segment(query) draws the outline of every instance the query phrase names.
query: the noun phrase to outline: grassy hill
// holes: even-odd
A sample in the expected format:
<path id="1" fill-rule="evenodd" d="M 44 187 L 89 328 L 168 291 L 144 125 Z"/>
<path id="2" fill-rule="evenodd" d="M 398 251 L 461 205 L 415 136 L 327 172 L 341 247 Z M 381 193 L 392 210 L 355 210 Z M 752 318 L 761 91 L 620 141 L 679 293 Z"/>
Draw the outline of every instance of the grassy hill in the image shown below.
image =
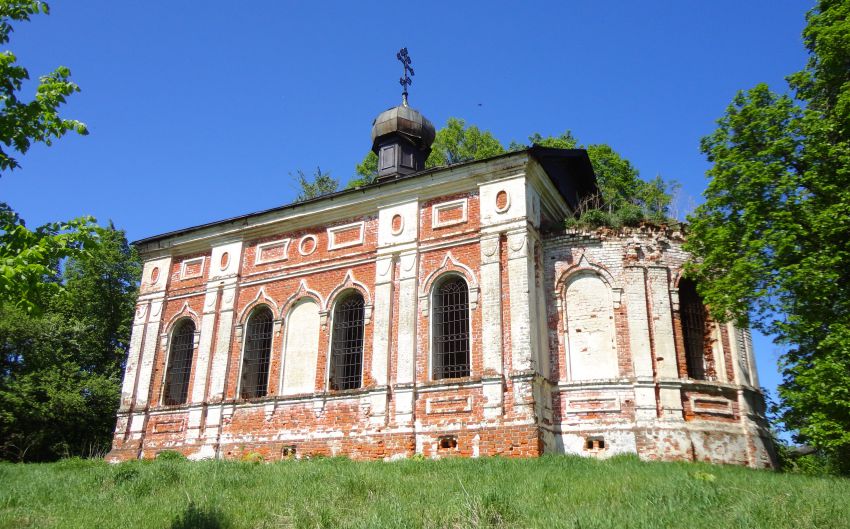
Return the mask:
<path id="1" fill-rule="evenodd" d="M 850 480 L 809 477 L 703 464 L 643 463 L 629 456 L 600 461 L 573 457 L 551 456 L 532 460 L 486 459 L 411 460 L 388 463 L 325 459 L 267 464 L 215 461 L 192 463 L 180 460 L 162 460 L 109 465 L 101 461 L 68 460 L 51 464 L 0 464 L 0 528 L 170 528 L 174 529 L 327 527 L 390 528 L 532 527 L 597 528 L 829 528 L 850 527 Z"/>

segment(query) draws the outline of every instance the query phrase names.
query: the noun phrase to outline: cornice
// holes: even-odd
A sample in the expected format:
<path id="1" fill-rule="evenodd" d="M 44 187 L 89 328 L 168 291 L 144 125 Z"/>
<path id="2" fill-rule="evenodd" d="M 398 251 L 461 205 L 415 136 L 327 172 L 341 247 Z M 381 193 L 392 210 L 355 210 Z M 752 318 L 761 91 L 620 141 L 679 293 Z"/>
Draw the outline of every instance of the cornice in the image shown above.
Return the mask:
<path id="1" fill-rule="evenodd" d="M 331 224 L 345 219 L 376 215 L 379 208 L 415 200 L 422 201 L 454 193 L 477 190 L 479 183 L 519 176 L 531 159 L 524 150 L 512 156 L 499 157 L 474 163 L 461 164 L 419 174 L 414 176 L 329 196 L 325 198 L 248 215 L 142 240 L 135 243 L 141 256 L 145 260 L 171 255 L 180 255 L 206 250 L 214 246 L 234 241 L 245 240 L 321 225 Z"/>

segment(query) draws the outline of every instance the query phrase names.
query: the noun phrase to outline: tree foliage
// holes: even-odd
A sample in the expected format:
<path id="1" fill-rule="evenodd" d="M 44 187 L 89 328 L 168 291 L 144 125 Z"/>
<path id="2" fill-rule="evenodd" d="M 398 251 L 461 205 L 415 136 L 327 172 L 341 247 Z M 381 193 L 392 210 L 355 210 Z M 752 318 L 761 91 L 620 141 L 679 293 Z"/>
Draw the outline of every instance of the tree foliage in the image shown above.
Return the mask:
<path id="1" fill-rule="evenodd" d="M 31 230 L 27 228 L 24 221 L 5 203 L 0 203 L 0 302 L 10 303 L 27 312 L 39 312 L 46 302 L 64 287 L 60 280 L 58 265 L 62 259 L 80 255 L 92 244 L 96 231 L 92 218 L 86 217 L 65 222 L 52 222 Z"/>
<path id="2" fill-rule="evenodd" d="M 120 375 L 128 344 L 140 266 L 122 231 L 98 227 L 89 216 L 65 222 L 51 222 L 32 230 L 8 205 L 0 202 L 0 458 L 19 460 L 44 460 L 66 455 L 93 455 L 108 448 L 120 395 Z M 84 135 L 87 131 L 81 122 L 61 118 L 56 111 L 78 87 L 69 81 L 70 71 L 63 66 L 40 79 L 33 102 L 22 102 L 17 96 L 29 74 L 10 51 L 0 52 L 0 144 L 0 171 L 20 167 L 8 149 L 24 155 L 34 142 L 49 144 L 72 129 Z M 0 43 L 8 43 L 13 21 L 27 21 L 32 15 L 49 12 L 46 3 L 37 1 L 1 0 L 0 5 Z"/>
<path id="3" fill-rule="evenodd" d="M 81 254 L 91 240 L 94 232 L 93 218 L 85 217 L 65 222 L 52 222 L 31 231 L 6 203 L 0 203 L 0 303 L 10 303 L 27 312 L 39 311 L 44 302 L 63 288 L 58 278 L 58 263 L 63 259 Z M 71 129 L 87 135 L 86 127 L 81 122 L 61 118 L 57 111 L 69 95 L 79 90 L 77 85 L 69 81 L 70 71 L 64 67 L 59 67 L 52 73 L 41 78 L 33 101 L 25 102 L 20 99 L 18 93 L 29 76 L 27 69 L 16 64 L 16 58 L 10 50 L 0 52 L 0 141 L 0 147 L 0 171 L 19 167 L 18 161 L 10 155 L 9 148 L 24 155 L 34 141 L 48 144 Z M 47 3 L 35 0 L 1 0 L 0 5 L 0 44 L 8 43 L 13 29 L 12 22 L 29 21 L 31 16 L 50 12 Z"/>
<path id="4" fill-rule="evenodd" d="M 300 188 L 296 201 L 302 201 L 311 199 L 334 192 L 338 189 L 339 182 L 328 173 L 323 173 L 319 167 L 317 167 L 312 178 L 308 178 L 301 169 L 297 170 L 296 175 Z"/>
<path id="5" fill-rule="evenodd" d="M 664 222 L 669 220 L 672 197 L 678 184 L 664 180 L 659 176 L 648 182 L 641 179 L 638 170 L 628 161 L 606 144 L 593 144 L 585 147 L 593 165 L 600 191 L 599 196 L 591 197 L 574 218 L 568 219 L 568 225 L 588 224 L 593 225 L 633 225 L 645 220 Z M 544 136 L 537 132 L 529 136 L 527 144 L 512 141 L 507 149 L 488 131 L 483 131 L 459 118 L 449 118 L 445 127 L 437 131 L 431 154 L 426 161 L 426 168 L 482 159 L 513 151 L 524 149 L 532 145 L 554 148 L 568 149 L 581 148 L 578 141 L 569 130 L 559 136 Z M 356 178 L 350 181 L 346 187 L 351 188 L 373 183 L 377 176 L 377 156 L 371 150 L 356 168 Z"/>
<path id="6" fill-rule="evenodd" d="M 496 138 L 488 131 L 483 131 L 474 125 L 467 125 L 463 119 L 449 118 L 446 125 L 436 133 L 431 153 L 426 161 L 426 168 L 437 167 L 492 157 L 506 152 L 504 148 Z"/>
<path id="7" fill-rule="evenodd" d="M 782 357 L 783 381 L 779 389 L 781 422 L 796 434 L 796 439 L 830 453 L 845 473 L 850 471 L 850 65 L 850 0 L 822 0 L 808 15 L 803 37 L 810 56 L 805 70 L 788 77 L 796 99 L 772 92 L 765 84 L 737 94 L 718 124 L 717 130 L 702 140 L 702 150 L 712 164 L 704 202 L 691 217 L 691 234 L 687 247 L 696 257 L 689 270 L 699 281 L 700 292 L 717 316 L 734 319 L 773 334 L 788 350 Z"/>
<path id="8" fill-rule="evenodd" d="M 124 232 L 110 228 L 96 228 L 86 251 L 68 258 L 61 270 L 58 262 L 53 263 L 50 276 L 63 286 L 47 293 L 40 311 L 29 311 L 9 300 L 0 301 L 0 458 L 18 460 L 48 460 L 67 455 L 90 455 L 100 453 L 108 448 L 114 423 L 114 416 L 119 402 L 122 365 L 127 352 L 140 267 L 134 251 L 127 243 Z"/>
<path id="9" fill-rule="evenodd" d="M 62 136 L 70 130 L 84 135 L 88 133 L 86 126 L 80 121 L 62 118 L 57 109 L 66 102 L 68 96 L 80 90 L 76 84 L 70 81 L 70 69 L 61 65 L 52 72 L 40 77 L 34 100 L 26 102 L 20 99 L 19 94 L 25 81 L 30 78 L 28 70 L 16 63 L 17 58 L 10 50 L 0 52 L 0 123 L 0 171 L 18 168 L 20 163 L 11 155 L 10 150 L 25 154 L 34 142 L 51 145 L 53 140 Z M 1 0 L 0 5 L 0 44 L 8 43 L 13 30 L 12 22 L 29 21 L 32 15 L 49 13 L 48 3 L 36 0 Z"/>
<path id="10" fill-rule="evenodd" d="M 528 145 L 512 142 L 509 148 L 513 150 L 522 149 L 532 145 L 554 148 L 569 149 L 582 148 L 586 149 L 596 176 L 599 194 L 586 200 L 572 218 L 567 219 L 567 226 L 610 226 L 635 225 L 643 221 L 662 222 L 670 222 L 670 210 L 673 194 L 678 187 L 675 181 L 666 181 L 659 176 L 649 181 L 643 180 L 635 167 L 607 144 L 591 144 L 583 147 L 569 130 L 559 136 L 551 136 L 545 137 L 537 132 L 528 137 Z"/>

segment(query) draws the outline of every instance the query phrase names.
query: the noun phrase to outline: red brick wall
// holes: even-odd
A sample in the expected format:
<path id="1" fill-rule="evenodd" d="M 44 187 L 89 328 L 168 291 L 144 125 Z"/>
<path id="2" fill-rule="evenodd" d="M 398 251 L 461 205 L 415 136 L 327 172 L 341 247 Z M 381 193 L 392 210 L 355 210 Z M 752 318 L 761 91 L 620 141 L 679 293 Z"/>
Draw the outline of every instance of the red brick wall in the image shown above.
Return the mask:
<path id="1" fill-rule="evenodd" d="M 557 305 L 558 276 L 585 254 L 614 278 L 627 256 L 601 250 L 601 245 L 588 239 L 549 244 L 535 256 L 546 304 L 549 379 L 512 373 L 511 311 L 536 309 L 513 306 L 510 297 L 507 242 L 504 233 L 500 237 L 503 374 L 502 415 L 485 417 L 483 377 L 482 311 L 480 303 L 470 313 L 471 376 L 459 379 L 430 380 L 430 319 L 417 312 L 415 378 L 417 388 L 412 424 L 396 424 L 398 363 L 400 264 L 394 265 L 390 303 L 389 356 L 389 390 L 372 379 L 374 310 L 364 328 L 363 387 L 347 391 L 326 391 L 333 302 L 346 288 L 360 289 L 368 306 L 374 304 L 378 229 L 378 217 L 372 214 L 244 241 L 237 284 L 223 403 L 207 403 L 223 414 L 215 443 L 219 455 L 226 458 L 261 457 L 272 460 L 287 456 L 294 448 L 296 457 L 344 455 L 359 459 L 391 458 L 419 453 L 429 457 L 488 455 L 534 456 L 542 453 L 542 417 L 534 417 L 535 395 L 547 400 L 540 408 L 551 406 L 552 423 L 604 432 L 606 427 L 635 421 L 634 389 L 626 383 L 615 389 L 590 389 L 567 392 L 558 389 L 558 381 L 566 381 L 564 326 Z M 419 207 L 419 249 L 416 295 L 427 294 L 443 272 L 462 275 L 471 288 L 478 288 L 481 259 L 478 192 L 470 192 L 423 201 Z M 279 396 L 287 312 L 305 286 L 317 300 L 325 323 L 320 326 L 314 394 L 295 396 Z M 114 457 L 122 457 L 153 456 L 160 450 L 176 449 L 192 455 L 199 447 L 186 443 L 190 411 L 199 413 L 205 405 L 163 407 L 160 400 L 167 352 L 157 340 L 150 391 L 150 405 L 141 440 L 124 438 L 123 432 L 116 432 Z M 277 324 L 272 339 L 268 396 L 247 401 L 238 398 L 242 351 L 238 329 L 260 303 L 270 306 Z M 170 332 L 170 326 L 181 317 L 193 317 L 199 332 L 210 263 L 210 251 L 173 258 L 158 336 Z M 741 416 L 734 390 L 696 384 L 682 387 L 683 424 L 693 420 L 733 425 Z M 620 379 L 634 379 L 627 310 L 624 299 L 613 311 Z M 433 205 L 465 199 L 467 221 L 437 228 L 432 227 Z M 361 222 L 364 229 L 362 243 L 332 250 L 328 249 L 328 228 Z M 255 262 L 259 244 L 290 238 L 286 258 L 266 263 Z M 680 457 L 672 447 L 680 441 L 670 440 L 668 453 L 636 433 L 636 448 L 650 458 L 659 453 Z M 206 257 L 201 278 L 180 279 L 181 262 L 200 256 Z M 680 377 L 684 378 L 684 351 L 678 312 L 672 314 Z M 725 327 L 721 335 L 731 381 L 733 360 Z M 336 243 L 345 244 L 357 235 L 353 230 L 340 233 Z M 376 415 L 372 403 L 387 398 L 386 413 Z M 302 256 L 298 246 L 307 239 L 315 249 Z M 202 415 L 196 445 L 206 442 Z M 198 354 L 196 347 L 189 390 L 192 394 Z M 613 394 L 616 408 L 604 409 Z M 449 212 L 443 220 L 457 218 L 457 212 Z"/>
<path id="2" fill-rule="evenodd" d="M 189 318 L 194 322 L 196 332 L 200 331 L 201 325 L 200 316 L 203 310 L 204 296 L 202 292 L 190 297 L 168 300 L 164 303 L 163 316 L 159 326 L 152 379 L 150 387 L 149 403 L 153 406 L 162 406 L 162 386 L 164 379 L 168 355 L 171 343 L 171 333 L 175 324 L 185 318 Z M 198 358 L 198 349 L 196 346 L 193 350 L 192 367 L 190 376 L 188 400 L 191 400 L 191 396 Z M 163 333 L 169 336 L 165 348 L 162 347 L 162 341 L 160 337 Z"/>

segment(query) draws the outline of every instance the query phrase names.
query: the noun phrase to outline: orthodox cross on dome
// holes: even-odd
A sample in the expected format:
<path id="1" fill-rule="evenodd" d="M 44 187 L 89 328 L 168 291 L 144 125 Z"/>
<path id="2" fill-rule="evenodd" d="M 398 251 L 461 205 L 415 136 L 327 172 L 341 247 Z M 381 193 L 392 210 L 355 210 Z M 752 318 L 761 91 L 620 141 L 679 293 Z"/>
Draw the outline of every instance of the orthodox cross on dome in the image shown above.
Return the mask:
<path id="1" fill-rule="evenodd" d="M 408 50 L 404 46 L 397 54 L 397 59 L 403 64 L 403 77 L 400 78 L 399 83 L 403 86 L 402 99 L 403 106 L 408 106 L 407 97 L 408 99 L 408 86 L 412 85 L 412 81 L 411 77 L 415 75 L 413 68 L 411 66 L 411 60 L 408 54 Z"/>

